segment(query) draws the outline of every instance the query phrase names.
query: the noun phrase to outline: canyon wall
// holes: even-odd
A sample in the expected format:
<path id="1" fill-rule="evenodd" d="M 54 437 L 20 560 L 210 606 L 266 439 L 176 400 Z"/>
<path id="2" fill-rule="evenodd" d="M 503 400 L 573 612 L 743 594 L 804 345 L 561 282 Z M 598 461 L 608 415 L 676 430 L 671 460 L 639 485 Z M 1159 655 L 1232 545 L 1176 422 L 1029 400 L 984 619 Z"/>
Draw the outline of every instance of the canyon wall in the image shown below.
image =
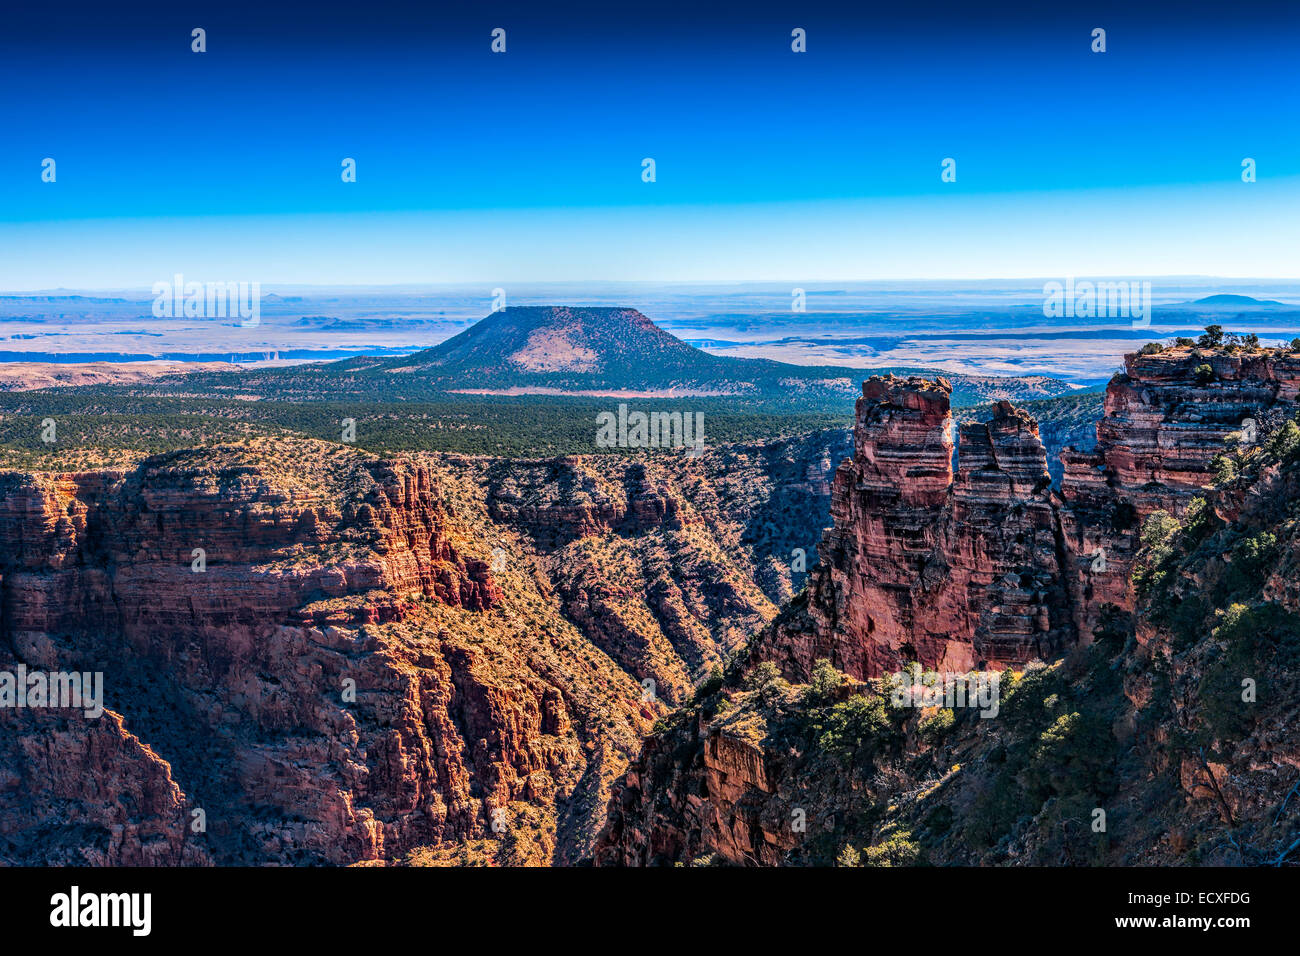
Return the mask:
<path id="1" fill-rule="evenodd" d="M 7 475 L 0 511 L 0 551 L 5 557 L 0 603 L 6 669 L 102 672 L 108 712 L 96 721 L 68 711 L 17 710 L 0 715 L 10 727 L 9 792 L 0 804 L 0 824 L 11 858 L 29 862 L 348 862 L 393 856 L 416 845 L 482 832 L 492 810 L 547 788 L 570 788 L 584 769 L 561 689 L 520 665 L 512 674 L 482 652 L 432 627 L 441 620 L 481 617 L 502 599 L 485 562 L 464 556 L 448 534 L 450 523 L 427 470 L 409 463 L 366 461 L 313 449 L 313 460 L 194 453 L 170 456 L 130 472 L 75 475 Z M 81 856 L 28 839 L 48 826 L 61 835 L 79 834 Z"/>
<path id="2" fill-rule="evenodd" d="M 771 618 L 792 587 L 791 549 L 812 548 L 827 505 L 830 473 L 847 448 L 848 432 L 836 431 L 768 444 L 723 447 L 700 456 L 604 457 L 525 461 L 446 455 L 382 461 L 327 443 L 284 439 L 156 456 L 132 468 L 85 472 L 0 474 L 0 673 L 18 669 L 103 672 L 106 713 L 97 720 L 64 709 L 0 709 L 0 862 L 76 864 L 565 863 L 585 856 L 602 821 L 610 790 L 652 723 L 731 649 Z"/>
<path id="3" fill-rule="evenodd" d="M 1060 517 L 1069 560 L 1067 584 L 1070 588 L 1076 628 L 1082 640 L 1090 640 L 1102 608 L 1108 604 L 1130 611 L 1135 606 L 1130 576 L 1144 521 L 1157 510 L 1178 517 L 1214 478 L 1213 460 L 1234 440 L 1252 441 L 1241 433 L 1245 422 L 1294 413 L 1300 393 L 1300 353 L 1279 349 L 1234 352 L 1183 347 L 1125 357 L 1125 370 L 1109 382 L 1095 448 L 1085 453 L 1066 448 L 1062 455 L 1064 474 L 1060 489 Z"/>

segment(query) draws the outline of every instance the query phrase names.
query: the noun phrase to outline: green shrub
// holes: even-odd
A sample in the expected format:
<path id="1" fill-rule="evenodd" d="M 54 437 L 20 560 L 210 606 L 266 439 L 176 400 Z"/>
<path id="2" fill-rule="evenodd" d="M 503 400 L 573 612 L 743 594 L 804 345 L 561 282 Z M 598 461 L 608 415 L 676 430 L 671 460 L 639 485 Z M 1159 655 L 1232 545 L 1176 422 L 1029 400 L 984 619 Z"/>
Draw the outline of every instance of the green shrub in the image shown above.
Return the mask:
<path id="1" fill-rule="evenodd" d="M 924 718 L 919 722 L 918 731 L 921 740 L 927 744 L 932 745 L 940 741 L 955 724 L 955 716 L 953 710 L 946 708 L 940 708 L 934 713 Z"/>
<path id="2" fill-rule="evenodd" d="M 883 840 L 865 849 L 862 855 L 862 864 L 868 867 L 891 867 L 915 865 L 920 855 L 920 849 L 912 839 L 910 831 L 899 829 L 891 823 L 882 829 Z"/>
<path id="3" fill-rule="evenodd" d="M 1277 539 L 1274 533 L 1262 531 L 1237 543 L 1233 549 L 1234 558 L 1247 564 L 1252 573 L 1262 572 L 1271 560 L 1276 550 Z"/>
<path id="4" fill-rule="evenodd" d="M 894 741 L 895 734 L 890 713 L 882 696 L 854 695 L 847 700 L 836 704 L 821 713 L 812 728 L 818 732 L 817 744 L 822 750 L 843 760 L 852 762 L 860 757 L 868 758 Z"/>
<path id="5" fill-rule="evenodd" d="M 692 703 L 698 702 L 714 694 L 724 685 L 724 675 L 720 664 L 714 664 L 707 678 L 701 681 L 695 688 Z"/>
<path id="6" fill-rule="evenodd" d="M 1203 348 L 1217 348 L 1222 345 L 1224 337 L 1222 326 L 1217 324 L 1213 324 L 1205 327 L 1205 331 L 1199 338 L 1197 344 Z"/>
<path id="7" fill-rule="evenodd" d="M 1177 534 L 1181 527 L 1180 523 L 1167 512 L 1160 510 L 1149 515 L 1143 524 L 1140 534 L 1141 550 L 1132 572 L 1132 580 L 1138 595 L 1146 596 L 1154 590 L 1163 576 L 1162 565 L 1173 553 L 1173 545 Z"/>
<path id="8" fill-rule="evenodd" d="M 859 867 L 862 865 L 861 860 L 861 853 L 850 845 L 846 845 L 841 851 L 836 860 L 836 865 L 840 867 Z"/>
<path id="9" fill-rule="evenodd" d="M 833 667 L 828 659 L 822 658 L 816 661 L 810 678 L 805 700 L 812 704 L 829 702 L 844 680 L 844 675 Z"/>
<path id="10" fill-rule="evenodd" d="M 761 701 L 769 705 L 782 696 L 789 685 L 781 675 L 779 668 L 773 663 L 769 661 L 763 661 L 756 666 L 745 676 L 744 685 L 747 690 L 756 691 Z"/>
<path id="11" fill-rule="evenodd" d="M 1234 596 L 1251 595 L 1257 591 L 1277 553 L 1277 539 L 1273 533 L 1262 531 L 1234 543 L 1230 553 L 1231 560 L 1215 596 L 1216 602 L 1221 606 Z"/>
<path id="12" fill-rule="evenodd" d="M 1158 510 L 1151 513 L 1144 522 L 1140 534 L 1140 541 L 1143 548 L 1153 548 L 1167 546 L 1180 527 L 1179 521 L 1165 511 Z"/>
<path id="13" fill-rule="evenodd" d="M 1295 421 L 1287 421 L 1272 437 L 1269 448 L 1271 453 L 1284 460 L 1295 456 L 1300 450 L 1300 428 Z"/>
<path id="14" fill-rule="evenodd" d="M 1237 477 L 1238 471 L 1236 460 L 1231 455 L 1221 454 L 1213 458 L 1211 464 L 1214 474 L 1216 484 L 1226 484 L 1232 482 Z"/>

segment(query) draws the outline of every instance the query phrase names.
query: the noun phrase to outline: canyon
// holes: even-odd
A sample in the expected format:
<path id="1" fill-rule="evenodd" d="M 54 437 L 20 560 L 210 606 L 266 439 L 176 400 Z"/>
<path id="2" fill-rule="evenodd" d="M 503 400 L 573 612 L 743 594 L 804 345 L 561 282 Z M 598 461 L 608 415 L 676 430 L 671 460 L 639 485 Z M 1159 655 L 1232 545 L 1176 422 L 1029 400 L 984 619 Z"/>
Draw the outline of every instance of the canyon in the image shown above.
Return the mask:
<path id="1" fill-rule="evenodd" d="M 1065 449 L 1057 488 L 1034 417 L 1006 400 L 957 422 L 946 380 L 876 376 L 863 383 L 851 433 L 835 429 L 778 441 L 711 446 L 702 454 L 573 455 L 535 460 L 429 452 L 379 458 L 339 444 L 284 436 L 151 456 L 110 468 L 0 473 L 0 667 L 103 672 L 107 711 L 98 721 L 55 709 L 0 710 L 0 860 L 12 864 L 637 865 L 674 862 L 772 865 L 850 860 L 968 863 L 1176 860 L 1222 817 L 1257 821 L 1300 759 L 1285 738 L 1252 722 L 1233 759 L 1222 736 L 1171 752 L 1187 732 L 1166 716 L 1166 659 L 1183 694 L 1214 667 L 1215 617 L 1188 638 L 1152 608 L 1151 581 L 1179 580 L 1189 609 L 1202 582 L 1235 579 L 1265 545 L 1238 553 L 1261 514 L 1282 528 L 1274 499 L 1289 487 L 1281 464 L 1253 465 L 1296 414 L 1300 355 L 1287 351 L 1170 350 L 1132 355 L 1108 387 L 1093 449 Z M 1005 720 L 887 706 L 891 674 L 905 670 L 1003 673 Z M 1178 793 L 1152 820 L 1192 811 L 1196 832 L 1162 843 L 1139 825 L 1108 849 L 1055 835 L 1137 763 L 1119 817 L 1136 822 L 1157 783 Z M 1210 522 L 1225 542 L 1222 568 L 1189 551 L 1178 575 L 1156 568 L 1145 529 L 1162 515 L 1170 522 Z M 1291 565 L 1284 561 L 1248 599 L 1297 604 Z M 1287 661 L 1270 672 L 1277 699 L 1298 700 Z M 1258 479 L 1230 495 L 1209 490 L 1237 467 Z M 1209 705 L 1188 704 L 1182 722 L 1221 721 Z M 1271 703 L 1274 724 L 1291 716 Z"/>
<path id="2" fill-rule="evenodd" d="M 614 782 L 653 723 L 793 593 L 790 551 L 813 545 L 798 531 L 825 510 L 831 475 L 847 436 L 836 431 L 801 439 L 640 461 L 612 456 L 527 461 L 435 455 L 380 459 L 331 443 L 285 437 L 141 458 L 135 465 L 83 472 L 0 474 L 0 667 L 102 672 L 108 711 L 98 721 L 61 709 L 0 709 L 0 859 L 12 864 L 544 864 L 573 862 L 588 853 Z"/>

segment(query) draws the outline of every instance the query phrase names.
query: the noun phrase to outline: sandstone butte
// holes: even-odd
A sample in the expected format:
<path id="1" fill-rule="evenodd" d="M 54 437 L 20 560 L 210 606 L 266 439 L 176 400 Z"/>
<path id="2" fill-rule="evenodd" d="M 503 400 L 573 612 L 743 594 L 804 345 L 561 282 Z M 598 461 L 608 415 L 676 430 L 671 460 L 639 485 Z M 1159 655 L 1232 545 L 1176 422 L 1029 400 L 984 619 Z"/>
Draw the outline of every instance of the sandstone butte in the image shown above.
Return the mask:
<path id="1" fill-rule="evenodd" d="M 954 447 L 949 384 L 943 379 L 872 377 L 856 404 L 853 456 L 840 464 L 832 489 L 831 518 L 808 589 L 808 613 L 758 650 L 793 679 L 805 680 L 819 657 L 858 679 L 894 672 L 913 659 L 927 668 L 957 672 L 1053 658 L 1075 643 L 1087 643 L 1105 604 L 1132 611 L 1131 567 L 1144 518 L 1160 509 L 1178 517 L 1212 477 L 1212 460 L 1246 421 L 1277 409 L 1294 410 L 1300 390 L 1300 353 L 1265 350 L 1256 353 L 1198 352 L 1183 348 L 1126 357 L 1125 370 L 1109 382 L 1094 451 L 1063 450 L 1064 475 L 1059 491 L 1051 487 L 1046 455 L 1034 420 L 1005 401 L 994 404 L 990 421 L 962 424 Z M 1201 382 L 1194 370 L 1204 363 L 1214 368 L 1213 380 Z"/>

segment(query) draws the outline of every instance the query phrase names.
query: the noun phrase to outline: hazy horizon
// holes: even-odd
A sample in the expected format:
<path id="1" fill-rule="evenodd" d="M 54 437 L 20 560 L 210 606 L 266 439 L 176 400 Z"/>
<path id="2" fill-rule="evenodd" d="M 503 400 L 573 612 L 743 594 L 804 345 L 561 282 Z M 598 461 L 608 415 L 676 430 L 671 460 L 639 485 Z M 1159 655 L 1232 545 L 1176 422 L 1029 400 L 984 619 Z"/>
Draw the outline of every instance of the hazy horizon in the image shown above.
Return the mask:
<path id="1" fill-rule="evenodd" d="M 689 290 L 735 288 L 786 294 L 802 281 L 811 290 L 823 294 L 837 294 L 846 291 L 826 287 L 838 285 L 861 288 L 893 295 L 930 291 L 968 292 L 976 295 L 982 290 L 1025 295 L 1028 303 L 1042 297 L 1042 283 L 1067 279 L 1095 281 L 1151 281 L 1153 298 L 1175 303 L 1180 296 L 1232 284 L 1259 292 L 1274 290 L 1283 296 L 1290 290 L 1300 298 L 1300 278 L 1254 275 L 1233 276 L 1214 274 L 1147 274 L 1131 273 L 1086 273 L 977 277 L 857 279 L 846 277 L 807 280 L 730 278 L 691 280 L 620 279 L 554 279 L 517 281 L 509 285 L 519 288 L 614 289 L 621 286 Z M 423 294 L 431 290 L 459 291 L 483 288 L 483 283 L 468 281 L 405 281 L 386 283 L 303 283 L 258 280 L 264 295 L 304 292 L 337 293 L 385 292 L 395 294 Z M 0 295 L 16 296 L 98 294 L 136 294 L 151 298 L 154 282 L 169 282 L 176 273 L 169 273 L 145 285 L 82 285 L 21 288 L 0 285 Z M 189 273 L 179 272 L 191 281 L 221 281 L 224 277 L 210 272 Z M 1250 294 L 1246 292 L 1220 290 L 1225 294 Z"/>
<path id="2" fill-rule="evenodd" d="M 1206 324 L 1221 324 L 1229 331 L 1259 333 L 1267 342 L 1288 341 L 1300 332 L 1300 283 L 1275 280 L 1172 277 L 1154 280 L 1142 315 L 1051 316 L 1045 306 L 1045 282 L 1021 280 L 805 283 L 802 287 L 779 283 L 653 283 L 579 282 L 521 283 L 495 289 L 476 284 L 370 287 L 272 285 L 261 289 L 255 322 L 215 314 L 156 316 L 152 289 L 0 291 L 0 361 L 54 363 L 169 361 L 194 362 L 227 361 L 243 365 L 329 361 L 361 355 L 395 356 L 433 347 L 484 319 L 502 306 L 632 307 L 688 344 L 718 355 L 860 369 L 903 366 L 974 375 L 1049 376 L 1080 387 L 1108 380 L 1124 355 L 1150 340 L 1198 334 Z M 1246 295 L 1260 302 L 1197 303 L 1216 294 Z M 182 275 L 185 284 L 201 282 L 198 276 Z"/>

